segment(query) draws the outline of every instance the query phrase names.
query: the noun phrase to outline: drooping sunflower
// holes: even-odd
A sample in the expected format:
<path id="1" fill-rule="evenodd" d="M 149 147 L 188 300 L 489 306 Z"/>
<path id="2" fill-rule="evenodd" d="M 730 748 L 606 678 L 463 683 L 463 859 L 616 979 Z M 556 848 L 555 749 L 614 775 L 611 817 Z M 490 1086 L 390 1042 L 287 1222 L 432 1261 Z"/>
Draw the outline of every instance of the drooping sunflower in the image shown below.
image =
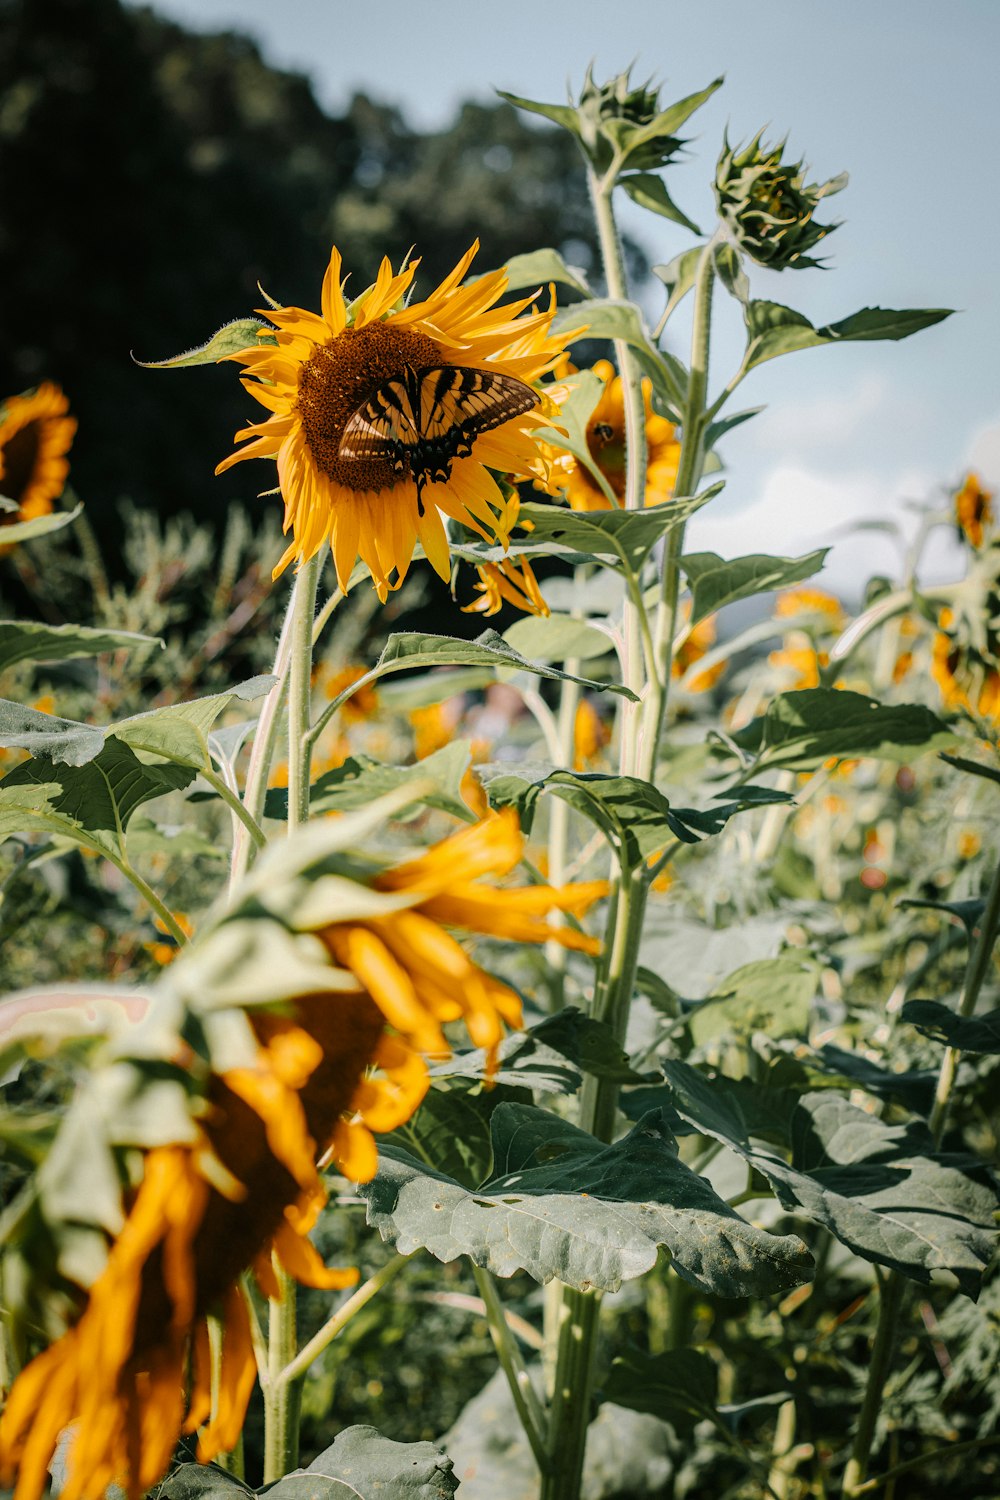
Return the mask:
<path id="1" fill-rule="evenodd" d="M 604 382 L 605 389 L 588 421 L 586 436 L 591 457 L 604 476 L 620 504 L 624 504 L 626 489 L 626 464 L 624 394 L 622 382 L 610 362 L 602 360 L 595 363 L 593 370 Z M 653 410 L 651 402 L 651 382 L 643 379 L 643 391 L 648 455 L 645 504 L 650 506 L 671 499 L 676 483 L 681 447 L 675 426 Z M 551 494 L 565 493 L 571 508 L 580 511 L 608 510 L 610 502 L 591 473 L 573 455 L 554 449 L 545 449 L 552 462 L 552 473 L 542 486 Z"/>
<path id="2" fill-rule="evenodd" d="M 88 1290 L 79 1320 L 19 1374 L 0 1423 L 0 1484 L 16 1483 L 15 1500 L 39 1500 L 60 1433 L 71 1426 L 64 1500 L 90 1500 L 116 1482 L 135 1500 L 165 1472 L 180 1434 L 201 1428 L 197 1455 L 203 1463 L 235 1445 L 256 1375 L 248 1314 L 237 1279 L 250 1266 L 266 1296 L 279 1295 L 271 1257 L 304 1284 L 337 1289 L 354 1281 L 354 1271 L 326 1268 L 307 1236 L 327 1198 L 316 1160 L 329 1159 L 351 1180 L 369 1180 L 378 1166 L 374 1133 L 393 1130 L 416 1111 L 429 1085 L 423 1054 L 448 1055 L 442 1025 L 462 1018 L 475 1044 L 493 1053 L 506 1025 L 521 1023 L 518 995 L 473 962 L 446 927 L 527 943 L 553 940 L 593 953 L 598 943 L 581 932 L 546 921 L 553 910 L 581 914 L 607 889 L 603 882 L 554 888 L 484 886 L 482 877 L 509 875 L 522 856 L 523 838 L 514 815 L 491 815 L 417 856 L 370 872 L 363 901 L 347 901 L 344 918 L 300 916 L 300 898 L 309 861 L 289 871 L 286 850 L 276 851 L 290 886 L 267 879 L 249 903 L 264 929 L 300 935 L 329 955 L 330 991 L 257 1000 L 243 1012 L 253 1037 L 248 1062 L 210 1074 L 187 1139 L 148 1147 L 122 1190 L 122 1225 L 111 1241 L 104 1269 Z M 173 1000 L 193 994 L 208 1017 L 226 1008 L 206 976 L 231 974 L 234 945 L 223 922 L 195 958 L 195 947 L 170 966 L 165 983 Z M 223 1328 L 219 1388 L 212 1420 L 208 1316 L 219 1317 Z M 51 1261 L 40 1255 L 29 1263 L 41 1278 Z M 342 908 L 349 883 L 341 878 L 335 907 Z"/>
<path id="3" fill-rule="evenodd" d="M 51 512 L 53 502 L 63 491 L 69 470 L 67 456 L 77 428 L 77 421 L 69 415 L 69 400 L 57 385 L 47 381 L 33 390 L 12 397 L 0 405 L 0 494 L 18 506 L 18 512 L 0 512 L 0 525 L 16 520 L 29 520 Z"/>
<path id="4" fill-rule="evenodd" d="M 244 385 L 272 415 L 236 434 L 248 443 L 220 464 L 217 473 L 248 457 L 274 458 L 285 507 L 284 530 L 294 537 L 275 569 L 276 576 L 293 560 L 302 564 L 329 543 L 341 588 L 346 589 L 358 556 L 368 566 L 381 600 L 402 583 L 419 540 L 434 569 L 449 578 L 449 546 L 442 516 L 450 516 L 489 541 L 507 545 L 510 504 L 490 471 L 525 478 L 539 465 L 533 428 L 554 418 L 556 408 L 538 391 L 536 404 L 525 408 L 525 390 L 556 364 L 562 345 L 549 332 L 554 310 L 527 312 L 533 297 L 496 307 L 508 283 L 502 269 L 461 286 L 478 247 L 478 241 L 427 299 L 404 305 L 418 262 L 396 272 L 384 258 L 375 283 L 348 307 L 342 292 L 340 253 L 334 248 L 323 284 L 320 315 L 293 306 L 266 311 L 272 327 L 262 328 L 257 346 L 227 356 L 245 367 Z M 500 422 L 506 393 L 516 414 Z"/>

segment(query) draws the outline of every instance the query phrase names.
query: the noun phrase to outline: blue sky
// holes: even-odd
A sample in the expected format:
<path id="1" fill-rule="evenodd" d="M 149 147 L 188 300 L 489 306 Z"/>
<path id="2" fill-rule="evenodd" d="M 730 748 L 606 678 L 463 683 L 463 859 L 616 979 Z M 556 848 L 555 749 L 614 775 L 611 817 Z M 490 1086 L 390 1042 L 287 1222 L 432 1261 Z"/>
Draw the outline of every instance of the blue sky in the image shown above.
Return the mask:
<path id="1" fill-rule="evenodd" d="M 744 383 L 739 405 L 768 404 L 768 411 L 727 440 L 728 490 L 695 529 L 691 544 L 731 555 L 749 551 L 796 552 L 826 540 L 852 519 L 905 515 L 904 504 L 957 481 L 971 463 L 1000 486 L 1000 307 L 992 289 L 1000 224 L 995 163 L 1000 117 L 994 70 L 1000 51 L 1000 7 L 995 0 L 955 0 L 946 8 L 926 0 L 700 0 L 530 0 L 488 4 L 480 0 L 370 0 L 366 7 L 333 0 L 156 0 L 154 9 L 198 30 L 237 29 L 255 36 L 270 63 L 308 74 L 322 103 L 336 113 L 356 90 L 399 106 L 413 124 L 428 129 L 446 122 L 460 98 L 489 98 L 494 88 L 560 102 L 593 60 L 599 78 L 635 62 L 636 77 L 664 80 L 664 99 L 680 98 L 724 72 L 727 83 L 690 124 L 694 139 L 687 162 L 671 171 L 671 193 L 696 221 L 711 221 L 709 183 L 724 127 L 739 141 L 766 123 L 810 163 L 818 181 L 847 168 L 852 183 L 831 207 L 846 222 L 828 242 L 831 270 L 752 275 L 754 292 L 799 308 L 817 322 L 838 319 L 865 305 L 954 307 L 960 314 L 906 342 L 818 349 L 772 362 Z M 886 543 L 871 535 L 839 542 L 828 575 L 831 585 L 850 591 L 868 571 L 893 565 Z M 691 241 L 664 220 L 629 219 L 657 260 L 666 260 Z M 735 303 L 717 315 L 716 370 L 725 378 L 740 351 Z M 942 533 L 928 566 L 928 576 L 947 574 L 953 560 Z"/>

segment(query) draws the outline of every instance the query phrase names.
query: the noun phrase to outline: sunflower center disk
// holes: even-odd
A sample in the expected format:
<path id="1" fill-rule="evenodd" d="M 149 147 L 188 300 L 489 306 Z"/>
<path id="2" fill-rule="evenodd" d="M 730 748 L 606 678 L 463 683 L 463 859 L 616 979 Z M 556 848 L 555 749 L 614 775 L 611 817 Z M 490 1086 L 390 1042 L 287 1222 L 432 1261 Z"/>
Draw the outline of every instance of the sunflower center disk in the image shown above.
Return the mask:
<path id="1" fill-rule="evenodd" d="M 388 456 L 343 457 L 339 449 L 346 424 L 380 387 L 403 374 L 407 366 L 417 368 L 442 364 L 440 346 L 430 337 L 411 329 L 376 321 L 357 329 L 349 328 L 314 353 L 300 369 L 297 405 L 309 451 L 316 466 L 338 484 L 357 491 L 380 491 L 410 479 L 409 472 L 397 470 Z"/>

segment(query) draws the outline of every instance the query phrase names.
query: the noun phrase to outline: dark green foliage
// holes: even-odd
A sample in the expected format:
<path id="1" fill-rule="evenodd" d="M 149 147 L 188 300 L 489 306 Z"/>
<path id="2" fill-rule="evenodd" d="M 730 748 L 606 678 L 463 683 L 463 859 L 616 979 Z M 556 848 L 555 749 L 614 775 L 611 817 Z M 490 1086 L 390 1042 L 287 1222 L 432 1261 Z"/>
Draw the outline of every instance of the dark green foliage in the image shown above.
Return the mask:
<path id="1" fill-rule="evenodd" d="M 0 0 L 0 69 L 5 95 L 0 144 L 0 175 L 7 209 L 0 224 L 0 281 L 5 291 L 4 337 L 0 346 L 0 398 L 50 378 L 64 385 L 80 425 L 72 460 L 72 481 L 98 531 L 113 533 L 115 504 L 124 494 L 167 515 L 187 508 L 218 519 L 231 501 L 273 481 L 211 477 L 251 411 L 231 369 L 200 371 L 169 383 L 136 367 L 129 354 L 152 361 L 203 341 L 213 329 L 262 305 L 258 281 L 279 301 L 315 308 L 331 242 L 339 244 L 358 291 L 373 277 L 383 253 L 397 260 L 413 245 L 423 258 L 419 284 L 429 290 L 479 236 L 482 270 L 543 244 L 554 244 L 587 270 L 595 266 L 594 235 L 574 144 L 564 132 L 528 125 L 509 104 L 463 106 L 453 124 L 429 136 L 413 131 L 396 111 L 358 95 L 341 120 L 325 116 L 305 79 L 266 67 L 252 41 L 235 35 L 193 35 L 144 9 L 127 9 L 117 0 Z"/>

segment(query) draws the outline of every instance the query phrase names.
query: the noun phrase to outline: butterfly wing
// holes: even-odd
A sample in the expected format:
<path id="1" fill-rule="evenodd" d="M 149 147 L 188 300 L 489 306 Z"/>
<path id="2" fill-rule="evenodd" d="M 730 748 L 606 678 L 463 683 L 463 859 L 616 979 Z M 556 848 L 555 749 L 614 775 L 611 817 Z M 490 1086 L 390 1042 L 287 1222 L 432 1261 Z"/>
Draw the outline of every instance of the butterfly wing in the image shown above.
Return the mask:
<path id="1" fill-rule="evenodd" d="M 470 456 L 476 437 L 534 408 L 538 397 L 529 385 L 502 372 L 459 366 L 431 366 L 418 369 L 407 367 L 401 375 L 379 386 L 345 424 L 338 451 L 341 459 L 387 461 L 398 474 L 408 471 L 417 484 L 419 498 L 426 483 L 448 480 L 454 458 Z"/>

